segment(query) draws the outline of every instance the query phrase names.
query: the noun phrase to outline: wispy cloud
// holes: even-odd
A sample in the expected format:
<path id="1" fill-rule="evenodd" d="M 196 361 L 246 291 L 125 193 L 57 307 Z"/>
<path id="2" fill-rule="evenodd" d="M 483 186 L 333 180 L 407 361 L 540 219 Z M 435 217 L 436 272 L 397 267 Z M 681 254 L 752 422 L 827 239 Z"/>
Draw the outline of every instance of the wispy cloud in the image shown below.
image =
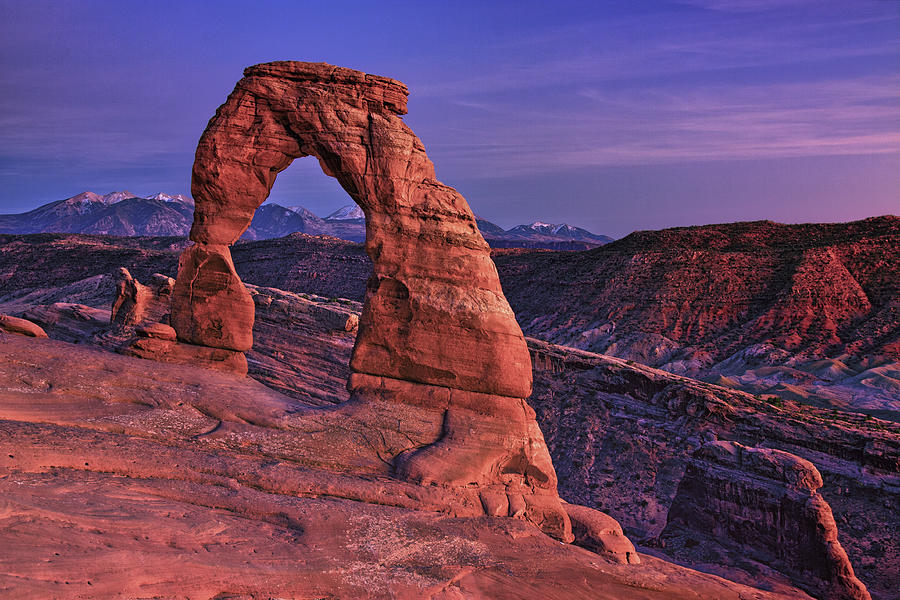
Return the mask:
<path id="1" fill-rule="evenodd" d="M 672 19 L 666 12 L 621 16 L 605 21 L 573 24 L 499 46 L 496 68 L 415 87 L 414 92 L 453 110 L 452 126 L 428 146 L 442 162 L 451 161 L 462 171 L 479 173 L 485 177 L 538 172 L 571 167 L 623 165 L 734 159 L 900 153 L 900 78 L 895 67 L 900 58 L 900 13 L 874 4 L 847 16 L 846 6 L 802 0 L 699 0 L 684 3 L 699 8 L 691 18 Z M 566 40 L 581 39 L 580 53 L 560 53 L 554 49 Z M 808 11 L 806 20 L 784 19 L 784 11 Z"/>
<path id="2" fill-rule="evenodd" d="M 328 60 L 404 79 L 411 90 L 409 124 L 421 136 L 441 172 L 462 180 L 569 171 L 573 168 L 708 162 L 728 159 L 887 154 L 900 149 L 900 15 L 896 2 L 832 0 L 684 0 L 647 3 L 578 3 L 550 8 L 541 1 L 516 3 L 514 20 L 505 4 L 481 3 L 460 11 L 453 3 L 418 3 L 415 9 L 385 16 L 384 6 L 361 2 L 353 11 L 327 3 L 316 9 L 284 5 L 250 20 L 235 6 L 210 20 L 202 6 L 181 2 L 176 10 L 162 10 L 154 3 L 120 6 L 79 3 L 10 3 L 21 16 L 0 22 L 0 67 L 0 186 L 22 179 L 68 182 L 114 174 L 126 185 L 146 171 L 148 186 L 162 180 L 182 191 L 187 186 L 195 144 L 207 120 L 234 84 L 242 66 L 268 59 L 296 57 Z M 319 173 L 295 169 L 281 178 L 280 193 L 328 193 L 302 181 Z M 318 25 L 298 37 L 292 23 L 308 26 L 311 15 Z"/>
<path id="3" fill-rule="evenodd" d="M 776 10 L 780 10 L 822 4 L 822 0 L 682 0 L 678 3 L 686 5 L 694 6 L 716 11 L 744 13 L 751 12 L 766 12 Z"/>
<path id="4" fill-rule="evenodd" d="M 613 90 L 591 87 L 578 90 L 579 102 L 568 99 L 568 104 L 540 111 L 504 103 L 483 104 L 461 101 L 459 105 L 479 113 L 469 128 L 458 128 L 448 142 L 433 144 L 429 149 L 447 159 L 464 162 L 468 169 L 480 171 L 483 176 L 541 171 L 572 167 L 646 164 L 683 161 L 891 153 L 900 152 L 900 75 L 759 86 L 709 85 L 646 90 L 633 88 Z"/>

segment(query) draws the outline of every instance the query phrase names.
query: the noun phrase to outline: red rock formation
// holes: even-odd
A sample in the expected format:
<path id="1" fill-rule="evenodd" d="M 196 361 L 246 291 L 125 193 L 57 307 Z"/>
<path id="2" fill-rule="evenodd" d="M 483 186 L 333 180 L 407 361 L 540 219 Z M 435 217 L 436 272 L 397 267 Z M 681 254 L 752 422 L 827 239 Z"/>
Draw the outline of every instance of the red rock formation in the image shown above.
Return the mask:
<path id="1" fill-rule="evenodd" d="M 247 359 L 243 353 L 221 348 L 189 344 L 168 339 L 162 335 L 147 335 L 148 331 L 144 330 L 135 338 L 122 346 L 117 350 L 122 354 L 162 362 L 185 364 L 191 364 L 224 372 L 244 376 L 248 373 Z"/>
<path id="2" fill-rule="evenodd" d="M 112 305 L 110 322 L 120 327 L 127 327 L 137 325 L 144 322 L 155 323 L 168 319 L 174 282 L 172 278 L 159 274 L 154 274 L 149 285 L 142 284 L 133 277 L 127 268 L 122 267 L 116 273 L 116 295 Z"/>
<path id="3" fill-rule="evenodd" d="M 48 337 L 45 331 L 38 325 L 26 319 L 0 314 L 0 331 L 24 336 L 45 338 Z"/>
<path id="4" fill-rule="evenodd" d="M 812 463 L 787 452 L 762 448 L 751 448 L 735 442 L 716 441 L 706 444 L 695 453 L 693 461 L 688 465 L 669 513 L 662 539 L 682 537 L 687 533 L 739 545 L 749 556 L 765 557 L 771 565 L 793 575 L 798 584 L 822 598 L 838 600 L 870 600 L 870 594 L 856 576 L 852 566 L 838 539 L 838 531 L 829 504 L 816 492 L 822 485 L 822 477 Z"/>
<path id="5" fill-rule="evenodd" d="M 324 64 L 281 62 L 252 66 L 210 122 L 199 143 L 192 177 L 192 191 L 196 207 L 191 239 L 203 247 L 220 246 L 222 257 L 250 224 L 254 211 L 266 199 L 277 174 L 298 157 L 316 155 L 326 173 L 335 177 L 367 215 L 367 249 L 374 264 L 352 364 L 357 372 L 520 398 L 530 394 L 530 362 L 522 334 L 503 295 L 486 243 L 478 232 L 473 215 L 461 194 L 436 180 L 433 166 L 421 142 L 399 117 L 406 112 L 406 86 L 396 81 Z M 212 340 L 201 338 L 182 316 L 188 309 L 185 292 L 195 259 L 182 258 L 183 275 L 179 275 L 172 321 L 182 340 L 211 345 Z M 220 302 L 217 290 L 193 290 L 193 298 L 215 310 Z M 234 306 L 232 300 L 221 300 L 222 313 Z M 253 323 L 242 323 L 247 335 Z M 188 250 L 189 257 L 202 250 Z"/>
<path id="6" fill-rule="evenodd" d="M 366 250 L 373 263 L 352 358 L 350 418 L 367 419 L 373 402 L 402 417 L 412 405 L 424 408 L 428 414 L 424 431 L 439 431 L 439 437 L 416 446 L 390 447 L 396 476 L 418 483 L 480 487 L 485 512 L 526 518 L 560 540 L 572 540 L 569 520 L 556 493 L 556 476 L 533 412 L 523 399 L 531 393 L 531 364 L 525 340 L 502 291 L 488 247 L 463 196 L 438 181 L 422 143 L 400 118 L 406 111 L 407 87 L 395 81 L 321 63 L 279 62 L 252 66 L 211 120 L 199 142 L 192 177 L 195 216 L 190 237 L 196 243 L 181 254 L 170 319 L 179 341 L 239 353 L 251 349 L 254 302 L 236 274 L 229 248 L 250 225 L 254 213 L 267 197 L 278 173 L 298 157 L 316 156 L 326 174 L 334 176 L 366 215 Z M 162 340 L 137 340 L 149 352 L 162 351 Z"/>
<path id="7" fill-rule="evenodd" d="M 195 335 L 187 341 L 178 340 L 176 329 L 168 324 L 175 291 L 183 292 L 185 288 L 176 288 L 174 280 L 161 274 L 152 275 L 149 285 L 142 284 L 124 267 L 116 272 L 116 292 L 108 320 L 115 326 L 113 334 L 99 334 L 105 337 L 105 345 L 112 345 L 119 353 L 162 362 L 192 364 L 242 376 L 247 375 L 248 367 L 243 350 L 249 349 L 253 337 L 245 335 L 242 327 L 233 328 L 234 321 L 253 323 L 253 303 L 248 307 L 241 302 L 251 297 L 233 270 L 223 275 L 218 270 L 217 255 L 201 256 L 198 262 L 201 266 L 190 276 L 193 281 L 189 289 L 220 289 L 219 297 L 223 299 L 234 298 L 234 305 L 229 312 L 215 313 L 201 301 L 190 304 L 190 311 L 179 313 L 182 327 Z M 71 329 L 88 337 L 96 333 L 84 323 Z M 197 252 L 185 252 L 183 256 L 196 257 Z M 97 322 L 105 321 L 95 314 L 91 320 Z M 65 320 L 73 323 L 73 319 L 60 315 Z M 198 343 L 193 340 L 212 342 L 205 344 Z"/>
<path id="8" fill-rule="evenodd" d="M 609 515 L 598 510 L 583 506 L 565 503 L 564 507 L 571 521 L 576 544 L 584 547 L 620 563 L 639 564 L 640 560 L 638 554 L 630 540 L 626 537 L 619 523 Z"/>
<path id="9" fill-rule="evenodd" d="M 136 327 L 136 334 L 142 337 L 159 339 L 169 341 L 176 341 L 176 333 L 173 327 L 160 323 L 151 323 Z"/>
<path id="10" fill-rule="evenodd" d="M 228 247 L 220 245 L 198 244 L 185 249 L 179 261 L 178 274 L 172 297 L 172 312 L 170 321 L 181 341 L 192 344 L 241 352 L 249 350 L 252 346 L 252 330 L 254 315 L 253 300 L 235 271 Z"/>

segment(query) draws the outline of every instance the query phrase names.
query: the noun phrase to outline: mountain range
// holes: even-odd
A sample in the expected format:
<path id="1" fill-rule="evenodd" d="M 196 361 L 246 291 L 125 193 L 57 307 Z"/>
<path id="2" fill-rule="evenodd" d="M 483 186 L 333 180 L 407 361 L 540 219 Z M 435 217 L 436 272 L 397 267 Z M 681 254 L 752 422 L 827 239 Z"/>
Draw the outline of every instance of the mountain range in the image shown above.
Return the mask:
<path id="1" fill-rule="evenodd" d="M 188 236 L 193 218 L 193 200 L 186 196 L 160 193 L 147 197 L 139 197 L 127 191 L 120 191 L 102 195 L 87 191 L 67 199 L 51 202 L 26 213 L 0 215 L 0 233 L 15 234 L 44 233 L 74 233 L 121 236 Z M 301 206 L 286 207 L 275 203 L 266 203 L 257 210 L 250 226 L 241 239 L 247 241 L 276 238 L 298 232 L 313 235 L 327 235 L 358 243 L 365 240 L 365 215 L 356 204 L 347 205 L 322 218 Z M 494 248 L 540 248 L 560 250 L 585 250 L 611 242 L 612 238 L 566 224 L 549 224 L 537 221 L 529 225 L 519 225 L 508 230 L 477 216 L 477 224 L 486 241 Z"/>

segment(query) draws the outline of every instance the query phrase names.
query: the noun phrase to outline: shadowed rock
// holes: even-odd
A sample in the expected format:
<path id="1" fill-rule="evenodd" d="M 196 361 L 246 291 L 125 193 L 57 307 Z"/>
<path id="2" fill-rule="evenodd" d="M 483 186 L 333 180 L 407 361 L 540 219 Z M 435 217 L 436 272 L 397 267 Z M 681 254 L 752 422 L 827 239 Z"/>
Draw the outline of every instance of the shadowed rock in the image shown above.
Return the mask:
<path id="1" fill-rule="evenodd" d="M 695 453 L 693 462 L 689 464 L 672 505 L 662 538 L 677 538 L 687 532 L 726 543 L 740 545 L 749 556 L 758 558 L 794 577 L 805 588 L 819 597 L 837 600 L 868 600 L 871 596 L 856 576 L 846 553 L 838 540 L 838 531 L 829 505 L 817 491 L 823 484 L 822 477 L 811 462 L 784 451 L 764 448 L 751 448 L 735 442 L 717 441 L 705 444 Z"/>

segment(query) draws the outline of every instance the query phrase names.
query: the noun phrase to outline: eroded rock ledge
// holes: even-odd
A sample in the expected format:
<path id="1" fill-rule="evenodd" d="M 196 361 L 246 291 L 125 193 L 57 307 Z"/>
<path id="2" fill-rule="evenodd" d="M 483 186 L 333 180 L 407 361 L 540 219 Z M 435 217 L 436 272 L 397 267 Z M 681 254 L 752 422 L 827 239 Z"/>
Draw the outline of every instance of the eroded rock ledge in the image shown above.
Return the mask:
<path id="1" fill-rule="evenodd" d="M 838 600 L 870 600 L 870 594 L 856 576 L 846 553 L 838 540 L 838 530 L 829 505 L 817 491 L 823 484 L 822 477 L 812 463 L 787 452 L 764 448 L 751 448 L 735 442 L 715 441 L 706 444 L 696 451 L 686 470 L 668 515 L 667 526 L 660 537 L 683 542 L 686 534 L 694 545 L 701 539 L 739 546 L 748 556 L 778 567 L 783 572 L 789 573 L 817 597 Z"/>

